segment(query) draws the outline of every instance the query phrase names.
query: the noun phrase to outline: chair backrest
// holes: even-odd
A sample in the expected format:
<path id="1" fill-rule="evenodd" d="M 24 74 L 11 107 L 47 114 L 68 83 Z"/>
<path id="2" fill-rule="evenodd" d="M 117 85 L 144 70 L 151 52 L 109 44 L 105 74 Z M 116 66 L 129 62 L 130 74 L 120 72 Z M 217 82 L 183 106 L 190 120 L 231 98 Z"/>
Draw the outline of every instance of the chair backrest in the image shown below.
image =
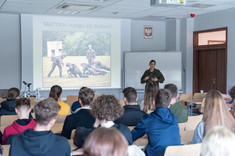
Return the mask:
<path id="1" fill-rule="evenodd" d="M 64 123 L 65 119 L 67 115 L 58 115 L 55 123 Z"/>
<path id="2" fill-rule="evenodd" d="M 18 119 L 17 115 L 2 115 L 1 118 L 1 128 L 3 126 L 7 126 L 11 125 L 14 121 Z"/>
<path id="3" fill-rule="evenodd" d="M 204 98 L 205 98 L 207 93 L 194 93 L 193 100 L 197 102 L 202 102 Z"/>
<path id="4" fill-rule="evenodd" d="M 189 93 L 185 94 L 181 94 L 179 100 L 180 105 L 187 109 L 187 106 L 185 106 L 185 100 L 190 99 L 191 99 L 193 94 L 192 93 Z"/>
<path id="5" fill-rule="evenodd" d="M 205 102 L 205 98 L 203 98 L 200 111 L 202 114 L 204 112 Z"/>
<path id="6" fill-rule="evenodd" d="M 30 100 L 30 105 L 35 105 L 35 97 L 25 97 Z"/>
<path id="7" fill-rule="evenodd" d="M 78 101 L 79 95 L 68 95 L 67 97 L 67 101 L 66 101 L 71 107 L 72 105 L 75 101 Z M 98 97 L 101 95 L 95 95 L 94 100 Z"/>
<path id="8" fill-rule="evenodd" d="M 188 130 L 186 131 L 180 131 L 181 140 L 181 144 L 191 144 L 192 142 L 193 136 L 194 134 L 194 130 Z"/>
<path id="9" fill-rule="evenodd" d="M 2 156 L 9 156 L 10 146 L 11 145 L 4 145 L 0 146 L 2 147 Z"/>
<path id="10" fill-rule="evenodd" d="M 178 146 L 168 146 L 166 149 L 164 156 L 183 156 L 181 155 L 185 156 L 183 155 L 188 156 L 200 156 L 200 153 L 201 143 L 199 144 L 184 145 Z"/>
<path id="11" fill-rule="evenodd" d="M 70 139 L 74 139 L 76 129 L 73 129 L 71 133 L 71 135 Z"/>
<path id="12" fill-rule="evenodd" d="M 120 103 L 122 107 L 125 106 L 124 100 L 119 100 Z"/>
<path id="13" fill-rule="evenodd" d="M 186 123 L 186 128 L 185 129 L 186 131 L 191 130 L 195 130 L 196 128 L 196 127 L 201 120 L 202 122 L 202 119 L 203 115 L 198 115 L 196 116 L 188 116 L 188 121 Z"/>
<path id="14" fill-rule="evenodd" d="M 72 105 L 75 101 L 78 101 L 78 95 L 68 95 L 67 98 L 67 102 L 71 107 Z"/>

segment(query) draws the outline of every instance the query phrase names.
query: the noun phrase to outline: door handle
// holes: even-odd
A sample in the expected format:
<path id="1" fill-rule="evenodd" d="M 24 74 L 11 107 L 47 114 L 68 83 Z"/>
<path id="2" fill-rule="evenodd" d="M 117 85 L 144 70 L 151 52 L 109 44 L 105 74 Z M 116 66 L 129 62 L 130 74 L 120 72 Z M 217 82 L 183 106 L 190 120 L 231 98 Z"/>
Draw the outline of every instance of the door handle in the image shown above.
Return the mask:
<path id="1" fill-rule="evenodd" d="M 213 84 L 216 84 L 216 79 L 214 78 L 212 79 L 211 79 Z"/>

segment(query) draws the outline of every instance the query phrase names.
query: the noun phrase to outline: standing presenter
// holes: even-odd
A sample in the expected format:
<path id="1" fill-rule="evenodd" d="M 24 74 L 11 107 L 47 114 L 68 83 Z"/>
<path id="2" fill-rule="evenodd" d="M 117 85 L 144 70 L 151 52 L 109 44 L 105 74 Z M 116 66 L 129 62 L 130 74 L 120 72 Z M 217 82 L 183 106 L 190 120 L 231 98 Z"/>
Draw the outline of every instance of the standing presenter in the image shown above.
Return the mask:
<path id="1" fill-rule="evenodd" d="M 141 78 L 141 83 L 146 83 L 145 89 L 147 85 L 148 87 L 148 84 L 152 82 L 153 83 L 157 85 L 159 89 L 159 83 L 163 83 L 165 79 L 161 72 L 159 71 L 161 70 L 155 69 L 156 62 L 155 61 L 155 60 L 151 60 L 149 63 L 150 68 L 144 72 L 144 73 Z"/>

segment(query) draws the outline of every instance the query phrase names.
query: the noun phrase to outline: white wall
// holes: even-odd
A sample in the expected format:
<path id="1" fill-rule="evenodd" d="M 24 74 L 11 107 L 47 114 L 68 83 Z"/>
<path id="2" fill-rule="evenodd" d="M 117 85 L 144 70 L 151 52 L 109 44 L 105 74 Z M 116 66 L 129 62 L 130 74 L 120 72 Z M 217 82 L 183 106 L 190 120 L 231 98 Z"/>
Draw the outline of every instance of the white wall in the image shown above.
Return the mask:
<path id="1" fill-rule="evenodd" d="M 235 64 L 235 60 L 234 62 L 235 56 L 235 43 L 234 45 L 235 39 L 235 22 L 234 18 L 235 10 L 233 9 L 228 9 L 230 10 L 221 11 L 213 13 L 203 15 L 199 16 L 196 16 L 195 21 L 195 31 L 211 29 L 219 28 L 224 27 L 228 27 L 228 32 L 227 43 L 228 47 L 227 52 L 228 53 L 227 60 L 227 89 L 229 89 L 233 86 L 235 85 L 235 69 L 234 71 Z"/>
<path id="2" fill-rule="evenodd" d="M 165 21 L 146 21 L 132 20 L 131 25 L 131 51 L 161 51 L 166 49 L 165 37 L 166 35 L 166 26 Z M 144 25 L 152 25 L 153 27 L 153 38 L 151 39 L 144 39 Z"/>
<path id="3" fill-rule="evenodd" d="M 0 14 L 0 66 L 0 89 L 6 89 L 12 87 L 16 87 L 20 88 L 21 70 L 21 66 L 20 43 L 20 19 L 19 15 L 11 14 Z"/>

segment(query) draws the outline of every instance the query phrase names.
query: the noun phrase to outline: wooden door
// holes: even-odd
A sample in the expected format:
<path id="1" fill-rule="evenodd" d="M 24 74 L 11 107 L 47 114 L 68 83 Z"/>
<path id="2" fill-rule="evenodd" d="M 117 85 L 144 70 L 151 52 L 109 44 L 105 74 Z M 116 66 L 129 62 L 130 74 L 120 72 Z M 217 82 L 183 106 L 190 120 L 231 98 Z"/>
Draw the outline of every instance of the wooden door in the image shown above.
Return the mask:
<path id="1" fill-rule="evenodd" d="M 196 50 L 197 60 L 197 74 L 195 74 L 196 78 L 194 76 L 194 83 L 197 85 L 194 85 L 194 92 L 200 92 L 200 90 L 203 90 L 204 92 L 208 92 L 209 90 L 214 89 L 218 90 L 223 93 L 226 93 L 226 83 L 227 75 L 226 77 L 227 71 L 226 73 L 227 68 L 226 53 L 226 49 L 224 48 L 222 49 L 212 49 Z"/>

